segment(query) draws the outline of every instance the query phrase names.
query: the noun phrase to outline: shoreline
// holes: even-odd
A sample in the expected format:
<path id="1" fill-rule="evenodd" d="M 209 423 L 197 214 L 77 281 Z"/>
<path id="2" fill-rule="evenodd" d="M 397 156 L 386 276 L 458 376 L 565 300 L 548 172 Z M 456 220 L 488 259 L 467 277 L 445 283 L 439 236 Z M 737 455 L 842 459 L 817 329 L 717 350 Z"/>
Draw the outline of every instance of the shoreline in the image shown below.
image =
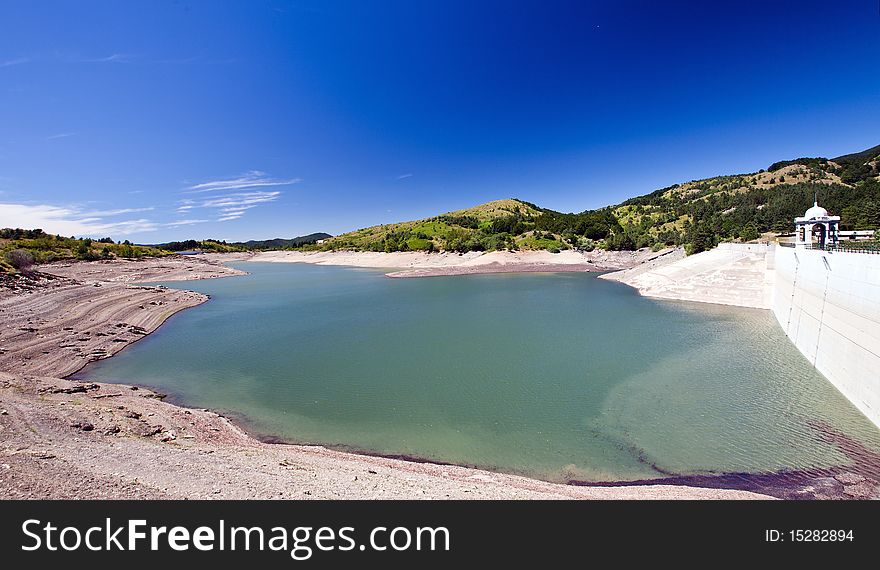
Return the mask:
<path id="1" fill-rule="evenodd" d="M 259 252 L 246 260 L 254 262 L 281 263 L 304 263 L 318 265 L 345 266 L 388 270 L 387 277 L 396 278 L 415 278 L 445 276 L 509 273 L 561 272 L 607 272 L 635 267 L 667 254 L 670 250 L 655 252 L 644 249 L 637 251 L 610 251 L 596 250 L 589 252 L 566 250 L 555 254 L 547 251 L 503 251 L 456 253 L 395 252 L 391 253 L 344 251 L 316 252 L 282 251 Z"/>
<path id="2" fill-rule="evenodd" d="M 196 260 L 166 259 L 129 262 L 57 264 L 40 268 L 60 276 L 62 282 L 27 293 L 6 293 L 0 296 L 0 311 L 8 319 L 13 305 L 19 310 L 12 321 L 30 323 L 4 340 L 0 361 L 0 441 L 0 488 L 3 498 L 129 497 L 180 498 L 492 498 L 688 499 L 701 498 L 770 498 L 754 492 L 707 487 L 655 484 L 600 483 L 583 487 L 435 462 L 340 451 L 325 447 L 263 442 L 218 413 L 161 402 L 162 397 L 150 389 L 127 385 L 65 380 L 57 376 L 74 374 L 92 361 L 108 357 L 158 328 L 169 316 L 207 300 L 207 296 L 183 290 L 135 285 L 135 275 L 153 281 L 212 278 L 245 274 L 220 262 L 248 259 L 260 261 L 259 256 L 214 256 Z M 242 471 L 257 470 L 216 489 L 226 470 Z M 382 482 L 369 485 L 358 483 L 365 475 L 371 478 L 382 470 Z M 84 478 L 97 483 L 85 488 L 64 484 Z M 292 479 L 309 488 L 297 493 L 288 490 Z M 338 473 L 354 473 L 349 480 L 341 481 Z M 117 326 L 133 318 L 141 325 Z M 70 350 L 69 337 L 83 344 Z M 67 323 L 85 324 L 87 333 Z M 46 358 L 52 348 L 62 356 Z M 162 471 L 152 467 L 174 461 Z"/>

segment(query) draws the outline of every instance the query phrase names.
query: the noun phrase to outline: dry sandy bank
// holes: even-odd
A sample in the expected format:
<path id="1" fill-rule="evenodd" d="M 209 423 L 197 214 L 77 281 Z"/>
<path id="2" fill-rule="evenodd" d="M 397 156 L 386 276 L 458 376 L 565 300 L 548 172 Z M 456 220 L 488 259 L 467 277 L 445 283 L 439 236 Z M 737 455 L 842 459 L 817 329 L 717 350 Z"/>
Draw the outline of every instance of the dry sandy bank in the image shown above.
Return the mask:
<path id="1" fill-rule="evenodd" d="M 619 281 L 636 288 L 641 295 L 660 299 L 689 301 L 754 308 L 770 309 L 772 288 L 772 272 L 767 271 L 768 246 L 764 244 L 746 244 L 724 243 L 711 250 L 685 257 L 682 249 L 674 250 L 648 263 L 621 271 L 604 275 L 600 278 Z"/>
<path id="2" fill-rule="evenodd" d="M 556 254 L 545 251 L 507 251 L 455 253 L 395 252 L 394 253 L 338 251 L 328 252 L 310 252 L 278 251 L 259 253 L 249 260 L 263 262 L 308 263 L 320 265 L 332 265 L 396 269 L 387 275 L 394 277 L 418 277 L 509 272 L 552 272 L 571 271 L 576 272 L 617 270 L 635 266 L 658 255 L 648 250 L 633 252 L 621 252 L 597 250 L 590 252 L 567 250 Z"/>

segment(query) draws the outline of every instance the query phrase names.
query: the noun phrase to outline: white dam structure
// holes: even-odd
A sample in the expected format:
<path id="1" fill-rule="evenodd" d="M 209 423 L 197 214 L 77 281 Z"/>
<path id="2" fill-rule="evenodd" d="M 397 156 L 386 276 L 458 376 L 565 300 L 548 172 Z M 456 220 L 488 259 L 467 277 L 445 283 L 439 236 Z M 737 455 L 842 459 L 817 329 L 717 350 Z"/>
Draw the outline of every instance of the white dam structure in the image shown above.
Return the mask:
<path id="1" fill-rule="evenodd" d="M 771 309 L 788 337 L 816 369 L 827 378 L 876 425 L 880 426 L 880 255 L 772 246 L 773 254 L 768 255 L 768 271 L 775 273 Z"/>
<path id="2" fill-rule="evenodd" d="M 725 243 L 710 251 L 682 258 L 680 254 L 659 256 L 653 264 L 601 276 L 636 287 L 641 294 L 649 297 L 723 304 L 771 310 L 785 334 L 814 367 L 821 373 L 867 417 L 880 427 L 880 252 L 815 249 L 803 236 L 810 236 L 808 228 L 798 235 L 797 244 L 743 244 Z M 836 224 L 821 233 L 831 241 Z"/>

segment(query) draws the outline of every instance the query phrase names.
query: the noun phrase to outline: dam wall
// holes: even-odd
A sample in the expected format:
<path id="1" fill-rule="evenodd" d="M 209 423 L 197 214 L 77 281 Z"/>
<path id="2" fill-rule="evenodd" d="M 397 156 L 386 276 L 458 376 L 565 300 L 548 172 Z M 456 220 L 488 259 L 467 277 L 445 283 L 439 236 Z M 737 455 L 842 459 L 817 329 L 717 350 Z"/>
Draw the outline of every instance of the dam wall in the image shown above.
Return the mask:
<path id="1" fill-rule="evenodd" d="M 602 278 L 619 281 L 636 288 L 642 295 L 660 299 L 680 300 L 768 309 L 772 311 L 784 332 L 810 363 L 874 423 L 880 427 L 880 255 L 786 247 L 776 245 L 723 243 L 713 250 L 686 257 L 666 256 L 657 258 L 650 266 L 606 274 Z"/>
<path id="2" fill-rule="evenodd" d="M 874 254 L 800 249 L 776 246 L 772 248 L 772 260 L 768 259 L 768 274 L 772 272 L 772 311 L 787 336 L 809 361 L 863 413 L 874 423 L 880 427 L 880 255 Z"/>

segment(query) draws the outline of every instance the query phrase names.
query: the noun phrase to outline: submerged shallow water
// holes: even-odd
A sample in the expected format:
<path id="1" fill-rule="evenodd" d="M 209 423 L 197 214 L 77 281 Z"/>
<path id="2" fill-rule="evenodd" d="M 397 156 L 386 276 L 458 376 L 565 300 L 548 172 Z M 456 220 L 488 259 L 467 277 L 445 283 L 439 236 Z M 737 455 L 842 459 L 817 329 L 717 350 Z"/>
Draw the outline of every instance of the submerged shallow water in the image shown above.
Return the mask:
<path id="1" fill-rule="evenodd" d="M 236 265 L 252 273 L 245 277 L 165 284 L 211 294 L 211 302 L 175 315 L 164 327 L 112 358 L 90 365 L 81 375 L 99 381 L 133 383 L 154 387 L 189 405 L 225 410 L 245 418 L 253 431 L 302 443 L 317 443 L 391 455 L 402 455 L 526 474 L 551 480 L 627 480 L 687 474 L 815 469 L 848 464 L 852 460 L 830 439 L 817 432 L 817 425 L 836 431 L 872 453 L 880 452 L 880 432 L 804 359 L 783 334 L 769 311 L 645 299 L 628 287 L 583 273 L 482 275 L 391 280 L 374 270 L 291 264 L 249 263 Z"/>

